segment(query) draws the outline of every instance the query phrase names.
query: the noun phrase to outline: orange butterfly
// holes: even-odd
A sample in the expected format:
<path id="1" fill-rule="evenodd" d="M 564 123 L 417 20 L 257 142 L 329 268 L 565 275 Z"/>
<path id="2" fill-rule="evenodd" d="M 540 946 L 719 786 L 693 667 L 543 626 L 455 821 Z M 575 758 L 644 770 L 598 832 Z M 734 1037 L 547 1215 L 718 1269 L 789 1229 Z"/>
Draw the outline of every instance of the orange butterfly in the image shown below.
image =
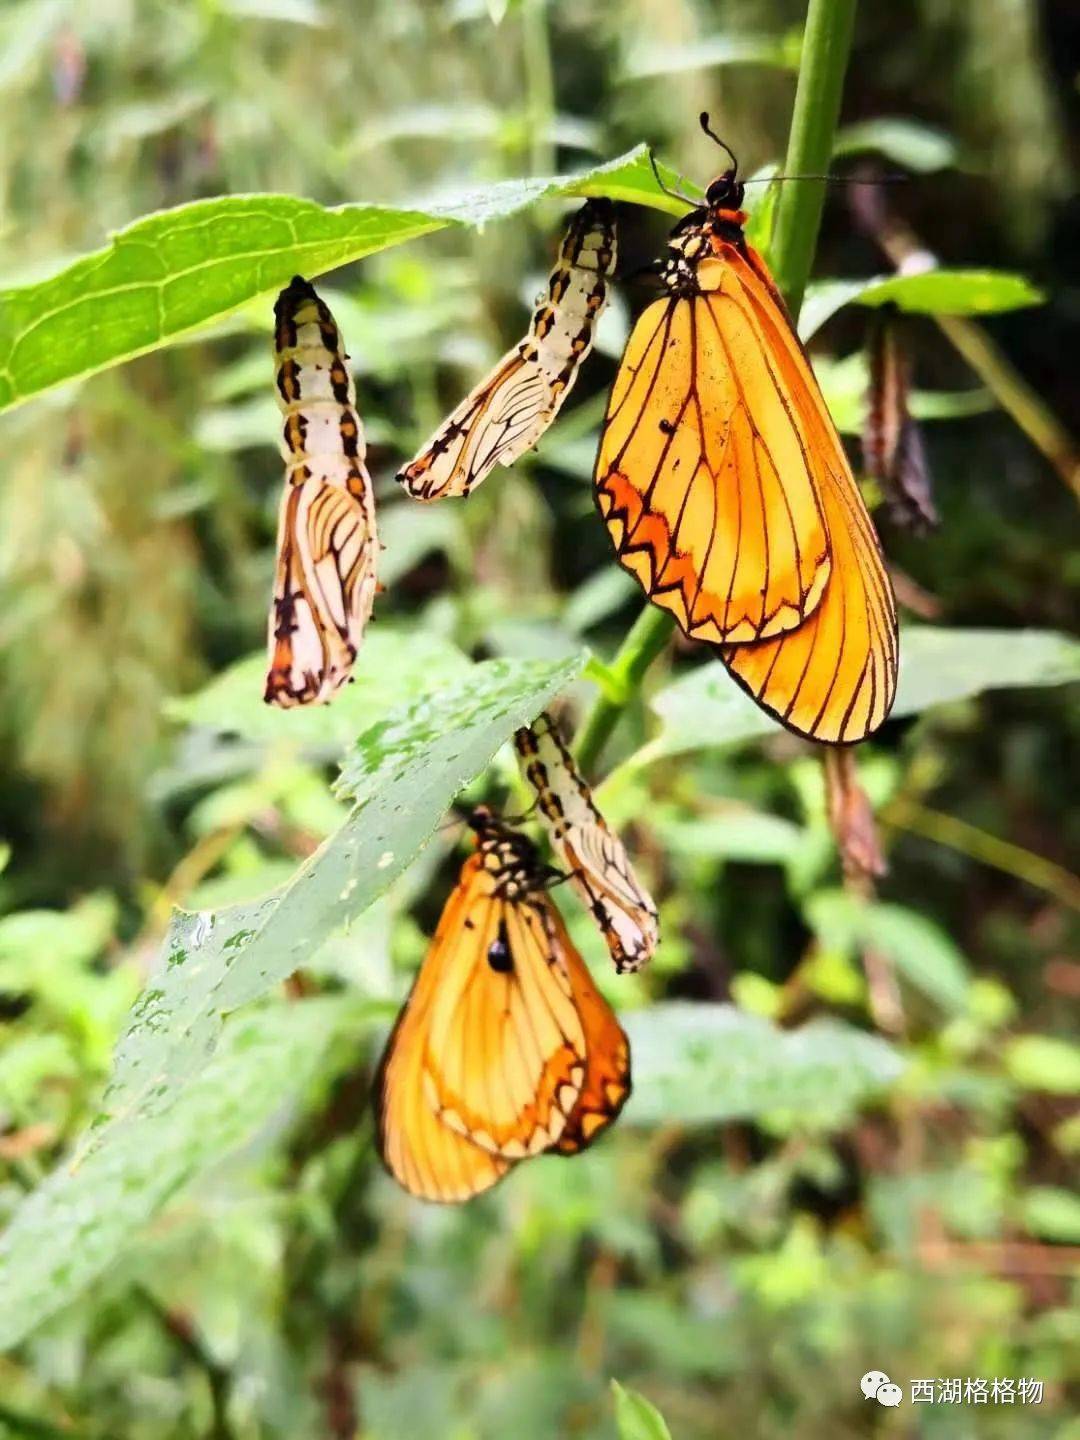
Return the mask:
<path id="1" fill-rule="evenodd" d="M 338 327 L 326 305 L 307 281 L 297 275 L 276 301 L 275 357 L 277 398 L 285 418 L 281 446 L 286 465 L 286 482 L 279 515 L 277 567 L 268 638 L 269 666 L 264 699 L 283 708 L 328 700 L 348 679 L 375 596 L 377 541 L 372 483 L 365 465 L 365 441 Z"/>
<path id="2" fill-rule="evenodd" d="M 542 864 L 532 843 L 481 808 L 470 819 L 478 840 L 443 911 L 431 945 L 382 1057 L 374 1086 L 378 1151 L 390 1172 L 407 1191 L 421 1199 L 460 1202 L 494 1185 L 515 1162 L 552 1149 L 568 1155 L 586 1147 L 618 1114 L 630 1092 L 629 1041 L 571 941 L 547 890 L 558 874 Z"/>
<path id="3" fill-rule="evenodd" d="M 500 361 L 491 374 L 472 391 L 416 456 L 396 477 L 414 499 L 426 501 L 465 496 L 498 465 L 509 466 L 537 443 L 552 423 L 573 385 L 580 366 L 592 347 L 596 323 L 606 301 L 606 283 L 615 265 L 614 210 L 609 200 L 589 200 L 572 220 L 562 243 L 558 262 L 550 277 L 546 295 L 536 310 L 527 336 Z"/>
<path id="4" fill-rule="evenodd" d="M 527 779 L 536 792 L 539 809 L 554 849 L 567 868 L 571 880 L 596 920 L 614 961 L 617 972 L 637 971 L 651 959 L 658 942 L 658 917 L 655 903 L 636 877 L 622 841 L 613 833 L 599 812 L 589 790 L 551 717 L 545 714 L 515 734 L 515 744 Z"/>
<path id="5" fill-rule="evenodd" d="M 646 308 L 631 333 L 610 398 L 595 471 L 596 499 L 619 558 L 653 601 L 670 611 L 688 636 L 713 643 L 733 676 L 761 705 L 794 731 L 817 740 L 848 743 L 864 739 L 884 722 L 895 696 L 898 654 L 895 602 L 878 541 L 814 374 L 763 259 L 744 239 L 743 187 L 734 164 L 708 187 L 705 201 L 675 226 L 668 244 L 673 254 L 659 272 L 669 294 Z"/>

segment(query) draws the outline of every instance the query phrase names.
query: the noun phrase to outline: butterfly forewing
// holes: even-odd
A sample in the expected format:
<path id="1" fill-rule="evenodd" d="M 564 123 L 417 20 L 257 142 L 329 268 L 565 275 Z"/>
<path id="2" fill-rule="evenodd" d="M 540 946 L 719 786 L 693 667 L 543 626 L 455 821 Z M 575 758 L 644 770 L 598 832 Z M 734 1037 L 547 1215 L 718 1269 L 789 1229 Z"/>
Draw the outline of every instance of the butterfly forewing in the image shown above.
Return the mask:
<path id="1" fill-rule="evenodd" d="M 592 913 L 619 972 L 638 970 L 651 959 L 658 942 L 658 918 L 655 903 L 637 878 L 621 840 L 602 817 L 551 717 L 544 713 L 529 727 L 518 730 L 514 740 L 527 779 L 536 793 L 540 813 L 554 849 L 570 875 L 571 881 Z"/>
<path id="2" fill-rule="evenodd" d="M 284 417 L 281 447 L 286 466 L 285 488 L 279 514 L 277 566 L 269 630 L 269 666 L 265 695 L 267 702 L 285 707 L 328 700 L 347 680 L 375 598 L 377 541 L 372 484 L 365 466 L 365 442 L 337 323 L 309 283 L 296 276 L 276 302 L 275 356 L 277 397 Z"/>
<path id="3" fill-rule="evenodd" d="M 411 496 L 424 501 L 467 495 L 497 465 L 508 466 L 535 445 L 551 424 L 573 385 L 580 366 L 592 346 L 596 323 L 606 301 L 607 282 L 615 263 L 614 211 L 608 200 L 589 200 L 573 220 L 563 240 L 558 261 L 527 334 L 459 406 L 412 461 L 396 475 Z"/>

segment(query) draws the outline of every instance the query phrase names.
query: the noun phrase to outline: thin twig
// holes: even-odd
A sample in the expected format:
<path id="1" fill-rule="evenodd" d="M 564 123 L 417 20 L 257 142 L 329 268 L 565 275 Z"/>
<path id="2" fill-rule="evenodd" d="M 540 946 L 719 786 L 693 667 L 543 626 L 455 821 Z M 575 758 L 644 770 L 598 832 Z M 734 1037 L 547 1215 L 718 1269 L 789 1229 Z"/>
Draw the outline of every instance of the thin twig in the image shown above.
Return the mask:
<path id="1" fill-rule="evenodd" d="M 192 1322 L 184 1315 L 163 1306 L 146 1286 L 137 1283 L 132 1287 L 135 1296 L 156 1321 L 162 1330 L 177 1346 L 190 1362 L 203 1371 L 206 1377 L 211 1401 L 213 1421 L 207 1440 L 234 1440 L 234 1433 L 227 1417 L 232 1386 L 232 1372 L 214 1357 L 207 1348 Z"/>

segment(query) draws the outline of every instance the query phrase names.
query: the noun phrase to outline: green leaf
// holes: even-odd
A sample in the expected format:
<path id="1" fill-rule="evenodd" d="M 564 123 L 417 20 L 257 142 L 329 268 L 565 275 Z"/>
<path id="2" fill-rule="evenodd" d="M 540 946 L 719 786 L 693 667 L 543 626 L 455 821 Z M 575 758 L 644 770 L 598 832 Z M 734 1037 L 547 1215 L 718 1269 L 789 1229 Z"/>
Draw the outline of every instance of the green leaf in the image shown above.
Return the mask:
<path id="1" fill-rule="evenodd" d="M 726 33 L 702 37 L 686 43 L 664 45 L 653 42 L 632 51 L 624 67 L 625 78 L 637 79 L 728 66 L 750 65 L 791 70 L 798 70 L 801 46 L 799 32 L 787 34 L 748 34 Z"/>
<path id="2" fill-rule="evenodd" d="M 850 956 L 869 947 L 885 954 L 908 981 L 950 1013 L 962 1013 L 967 1007 L 971 979 L 966 959 L 946 934 L 928 918 L 904 906 L 866 901 L 845 891 L 831 890 L 813 895 L 806 903 L 807 919 L 824 946 Z"/>
<path id="3" fill-rule="evenodd" d="M 334 755 L 391 708 L 466 673 L 471 666 L 463 654 L 448 641 L 417 628 L 376 623 L 368 628 L 354 671 L 353 681 L 329 705 L 309 706 L 287 711 L 265 704 L 262 698 L 267 660 L 262 652 L 247 657 L 222 670 L 203 690 L 166 702 L 165 713 L 175 721 L 252 741 L 277 744 L 281 749 L 328 750 Z"/>
<path id="4" fill-rule="evenodd" d="M 1030 686 L 1054 686 L 1080 679 L 1080 642 L 1051 631 L 967 630 L 908 625 L 901 630 L 899 690 L 891 716 L 898 718 L 918 714 L 934 706 L 974 696 L 991 689 Z M 776 733 L 779 727 L 735 684 L 719 660 L 698 668 L 658 693 L 650 703 L 662 722 L 661 734 L 638 753 L 635 763 L 643 764 L 662 757 Z"/>
<path id="5" fill-rule="evenodd" d="M 1067 1189 L 1048 1186 L 1035 1186 L 1027 1192 L 1022 1201 L 1022 1218 L 1025 1229 L 1030 1233 L 1055 1243 L 1068 1244 L 1080 1244 L 1080 1198 Z"/>
<path id="6" fill-rule="evenodd" d="M 345 824 L 302 865 L 290 883 L 261 900 L 210 914 L 175 913 L 157 964 L 118 1044 L 105 1110 L 115 1118 L 156 1111 L 170 1102 L 174 1086 L 204 1065 L 220 1034 L 223 1015 L 261 996 L 310 959 L 323 941 L 362 914 L 423 847 L 456 794 L 489 763 L 499 746 L 581 673 L 583 655 L 558 662 L 492 661 L 470 667 L 461 678 L 397 708 L 365 730 L 348 753 L 339 782 L 339 794 L 356 805 Z"/>
<path id="7" fill-rule="evenodd" d="M 1030 1034 L 1018 1036 L 1008 1041 L 1004 1050 L 1004 1064 L 1009 1075 L 1019 1084 L 1031 1090 L 1040 1090 L 1051 1094 L 1074 1095 L 1080 1093 L 1080 1047 L 1069 1041 L 1050 1036 Z"/>
<path id="8" fill-rule="evenodd" d="M 140 1228 L 169 1198 L 219 1158 L 238 1147 L 307 1084 L 334 1035 L 357 1023 L 360 1015 L 355 998 L 333 998 L 259 1009 L 228 1022 L 219 1048 L 199 1078 L 180 1091 L 164 1113 L 110 1126 L 89 1156 L 61 1166 L 21 1204 L 0 1241 L 0 1351 L 11 1346 L 72 1299 L 108 1267 Z"/>
<path id="9" fill-rule="evenodd" d="M 620 1440 L 671 1440 L 671 1432 L 659 1411 L 640 1393 L 625 1388 L 614 1378 L 611 1383 L 615 1407 L 615 1417 Z"/>
<path id="10" fill-rule="evenodd" d="M 953 270 L 938 268 L 920 274 L 898 275 L 871 284 L 856 297 L 857 303 L 871 307 L 892 304 L 909 313 L 975 316 L 1006 312 L 1045 303 L 1046 296 L 1022 275 L 992 270 Z"/>
<path id="11" fill-rule="evenodd" d="M 861 435 L 865 422 L 869 376 L 865 353 L 856 351 L 839 360 L 823 355 L 813 356 L 813 366 L 834 423 L 842 435 Z M 989 391 L 981 386 L 959 391 L 911 391 L 908 408 L 916 419 L 927 421 L 966 418 L 984 414 L 996 408 L 997 402 Z"/>
<path id="12" fill-rule="evenodd" d="M 734 804 L 717 814 L 698 818 L 682 818 L 679 814 L 655 816 L 653 824 L 666 850 L 692 860 L 702 857 L 757 863 L 784 863 L 800 853 L 806 842 L 806 832 L 788 819 Z"/>
<path id="13" fill-rule="evenodd" d="M 899 117 L 882 117 L 843 127 L 837 134 L 832 151 L 835 157 L 856 155 L 873 151 L 917 173 L 926 174 L 953 166 L 957 163 L 957 148 L 953 139 L 932 128 L 911 120 Z"/>
<path id="14" fill-rule="evenodd" d="M 307 200 L 274 194 L 223 197 L 198 201 L 144 217 L 114 235 L 108 245 L 41 281 L 0 292 L 0 412 L 53 387 L 151 351 L 219 321 L 260 297 L 273 295 L 297 272 L 310 277 L 451 224 L 476 226 L 507 217 L 545 197 L 603 195 L 680 214 L 685 207 L 659 189 L 643 145 L 616 160 L 578 175 L 509 181 L 440 197 L 407 209 L 360 203 L 329 209 Z"/>
<path id="15" fill-rule="evenodd" d="M 776 1112 L 788 1112 L 806 1120 L 834 1120 L 891 1083 L 901 1072 L 902 1060 L 887 1042 L 834 1020 L 815 1020 L 795 1031 L 781 1030 L 766 1020 L 724 1004 L 669 1002 L 623 1016 L 633 1053 L 634 1090 L 624 1116 L 630 1124 L 710 1124 L 733 1119 L 758 1119 Z"/>
<path id="16" fill-rule="evenodd" d="M 843 306 L 854 303 L 870 307 L 894 304 L 902 311 L 910 313 L 973 316 L 1001 313 L 1044 303 L 1046 296 L 1024 277 L 1013 273 L 990 270 L 957 270 L 935 268 L 917 274 L 889 276 L 858 280 L 825 280 L 809 285 L 797 326 L 805 343 Z"/>

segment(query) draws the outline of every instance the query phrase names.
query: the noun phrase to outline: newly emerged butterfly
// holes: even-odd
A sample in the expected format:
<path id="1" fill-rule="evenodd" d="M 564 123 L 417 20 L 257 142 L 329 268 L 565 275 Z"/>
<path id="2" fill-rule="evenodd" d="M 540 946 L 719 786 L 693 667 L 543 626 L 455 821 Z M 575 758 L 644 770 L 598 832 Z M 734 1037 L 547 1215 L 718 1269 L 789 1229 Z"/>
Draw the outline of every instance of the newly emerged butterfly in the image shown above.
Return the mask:
<path id="1" fill-rule="evenodd" d="M 637 971 L 651 959 L 658 942 L 658 913 L 652 898 L 637 879 L 621 839 L 607 826 L 551 717 L 544 713 L 529 727 L 517 730 L 515 743 L 526 777 L 536 793 L 539 810 L 553 847 L 597 923 L 619 972 Z"/>
<path id="2" fill-rule="evenodd" d="M 895 602 L 878 541 L 814 374 L 765 263 L 744 236 L 743 188 L 733 163 L 707 190 L 705 201 L 675 226 L 669 241 L 671 256 L 660 272 L 668 295 L 646 308 L 631 333 L 610 398 L 594 475 L 597 501 L 620 560 L 654 602 L 670 611 L 688 636 L 714 644 L 731 672 L 756 700 L 791 729 L 816 740 L 847 743 L 863 739 L 883 724 L 894 698 L 898 655 Z"/>
<path id="3" fill-rule="evenodd" d="M 284 416 L 281 447 L 286 466 L 285 487 L 279 514 L 276 574 L 268 637 L 269 666 L 264 699 L 283 708 L 328 700 L 348 679 L 375 596 L 377 541 L 372 482 L 365 466 L 365 440 L 338 327 L 329 310 L 309 283 L 297 275 L 275 304 L 275 357 L 277 397 Z"/>
<path id="4" fill-rule="evenodd" d="M 571 222 L 561 246 L 558 262 L 550 277 L 547 292 L 534 314 L 528 335 L 501 359 L 492 373 L 473 390 L 396 478 L 413 498 L 425 501 L 466 496 L 498 465 L 508 466 L 536 444 L 552 423 L 575 382 L 579 367 L 591 348 L 598 319 L 606 300 L 607 281 L 615 265 L 614 210 L 609 200 L 589 199 Z"/>
<path id="5" fill-rule="evenodd" d="M 492 1186 L 516 1162 L 549 1150 L 575 1154 L 616 1118 L 630 1091 L 629 1044 L 614 1014 L 596 988 L 547 891 L 557 874 L 543 865 L 532 842 L 480 808 L 470 820 L 478 840 L 443 911 L 433 941 L 383 1054 L 374 1088 L 378 1150 L 389 1171 L 406 1190 L 421 1199 L 460 1202 Z"/>

